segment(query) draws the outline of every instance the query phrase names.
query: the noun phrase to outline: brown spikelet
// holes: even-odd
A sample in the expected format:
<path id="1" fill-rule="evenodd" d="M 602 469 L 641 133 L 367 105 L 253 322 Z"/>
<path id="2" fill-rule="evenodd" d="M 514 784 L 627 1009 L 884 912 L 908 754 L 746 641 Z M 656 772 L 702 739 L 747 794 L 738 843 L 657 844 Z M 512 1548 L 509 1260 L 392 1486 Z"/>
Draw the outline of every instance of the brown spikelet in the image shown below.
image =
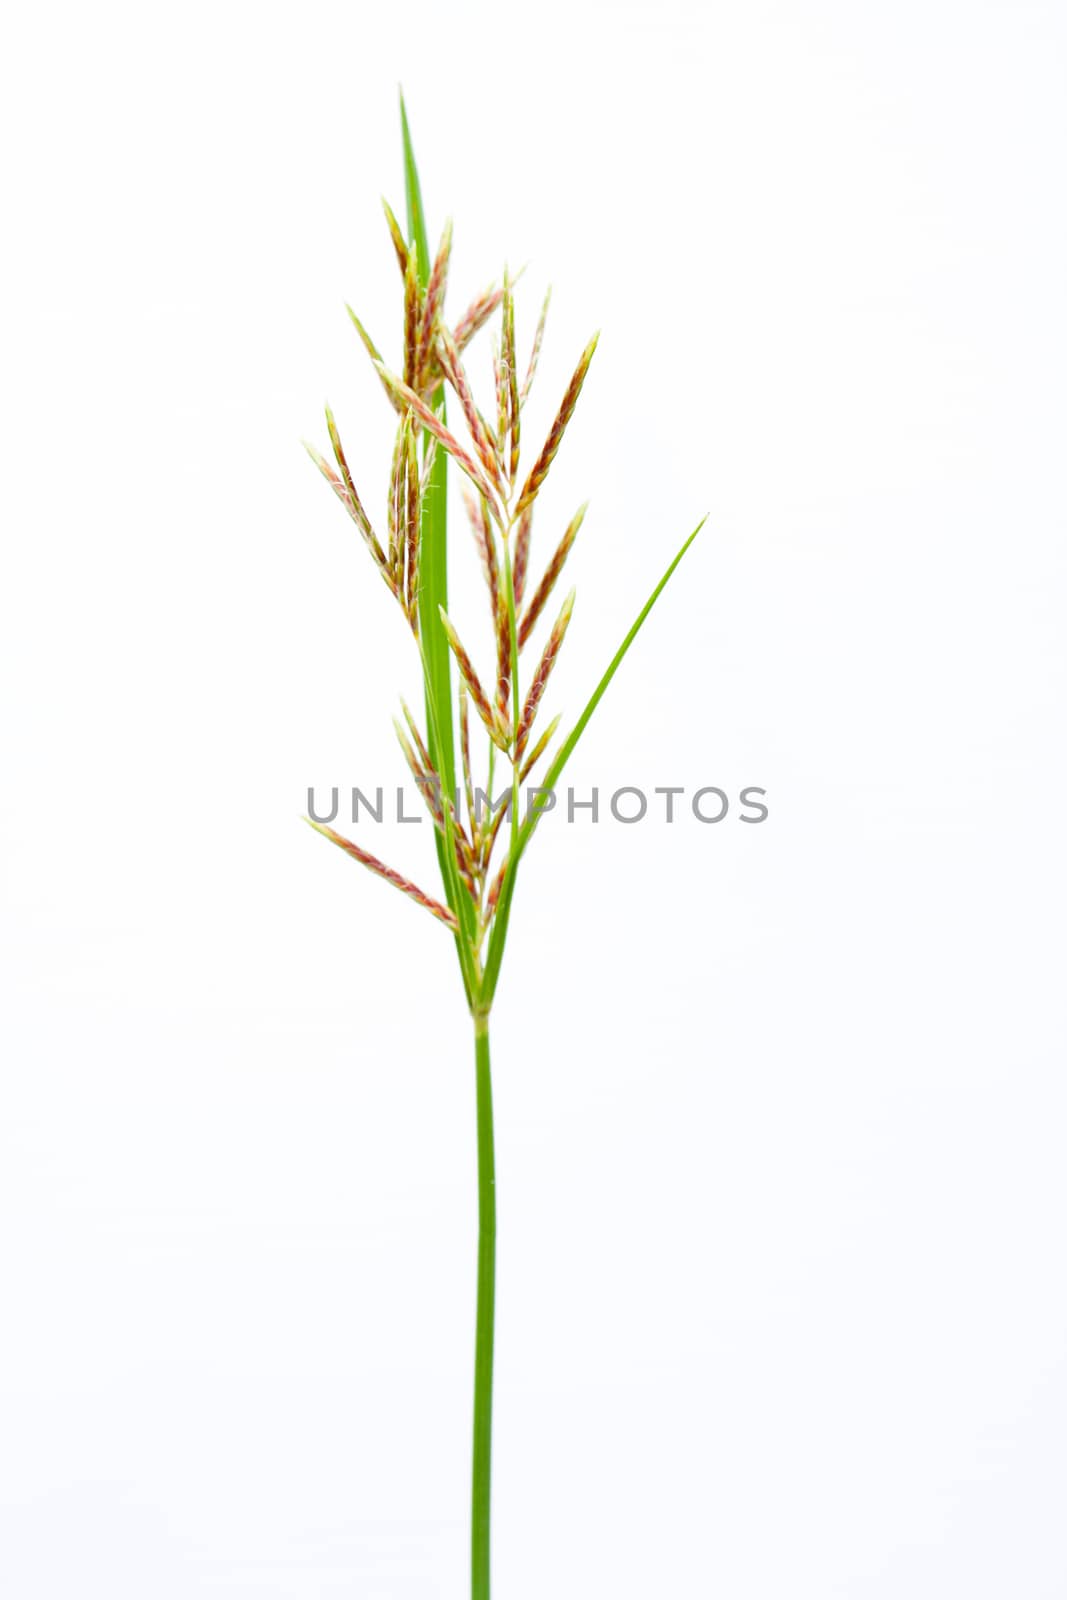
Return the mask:
<path id="1" fill-rule="evenodd" d="M 432 819 L 443 831 L 444 819 L 440 801 L 440 785 L 436 775 L 428 765 L 424 767 L 417 757 L 399 721 L 394 718 L 393 725 L 404 756 L 417 788 L 424 799 Z"/>
<path id="2" fill-rule="evenodd" d="M 556 715 L 541 735 L 527 757 L 520 771 L 520 782 L 524 782 L 546 749 L 561 721 L 561 716 Z"/>
<path id="3" fill-rule="evenodd" d="M 414 429 L 410 427 L 407 431 L 406 460 L 406 563 L 405 594 L 407 614 L 413 630 L 418 633 L 418 616 L 417 597 L 420 520 L 421 516 L 419 467 Z"/>
<path id="4" fill-rule="evenodd" d="M 520 650 L 524 646 L 555 585 L 582 523 L 588 507 L 587 501 L 573 517 L 566 530 L 560 543 L 552 557 L 519 625 L 518 632 L 518 642 Z"/>
<path id="5" fill-rule="evenodd" d="M 514 568 L 513 573 L 513 590 L 516 609 L 521 605 L 524 594 L 529 565 L 529 558 L 533 508 L 529 506 L 520 514 L 516 535 Z"/>
<path id="6" fill-rule="evenodd" d="M 558 655 L 572 614 L 575 596 L 575 591 L 571 589 L 555 622 L 534 676 L 520 719 L 515 748 L 517 760 L 521 760 L 537 709 Z"/>
<path id="7" fill-rule="evenodd" d="M 499 490 L 503 491 L 503 485 L 494 445 L 485 422 L 474 401 L 467 376 L 451 334 L 442 326 L 439 337 L 439 356 L 443 372 L 459 398 L 466 422 L 480 462 Z"/>
<path id="8" fill-rule="evenodd" d="M 504 728 L 490 703 L 466 650 L 459 638 L 443 606 L 439 610 L 442 624 L 471 699 L 494 743 L 506 753 L 509 741 L 509 731 Z"/>
<path id="9" fill-rule="evenodd" d="M 515 509 L 520 512 L 533 501 L 543 484 L 574 410 L 600 335 L 594 335 L 585 349 L 572 377 L 540 454 L 526 481 Z"/>
<path id="10" fill-rule="evenodd" d="M 495 446 L 501 469 L 505 470 L 509 417 L 509 398 L 506 372 L 500 347 L 494 343 L 492 356 L 497 415 L 496 423 Z"/>
<path id="11" fill-rule="evenodd" d="M 444 795 L 444 803 L 451 823 L 457 862 L 461 877 L 473 896 L 475 892 L 474 883 L 476 865 L 470 841 L 456 811 L 455 805 L 451 797 Z"/>
<path id="12" fill-rule="evenodd" d="M 482 840 L 481 857 L 483 868 L 487 867 L 491 859 L 496 840 L 504 820 L 509 817 L 513 796 L 510 789 L 507 794 L 506 802 L 493 814 L 489 828 Z"/>
<path id="13" fill-rule="evenodd" d="M 389 566 L 399 597 L 403 600 L 404 545 L 406 536 L 406 506 L 407 436 L 410 429 L 410 415 L 405 412 L 397 431 L 391 465 L 388 507 L 389 549 L 388 556 Z"/>
<path id="14" fill-rule="evenodd" d="M 464 486 L 463 494 L 465 507 L 470 521 L 483 572 L 488 588 L 492 612 L 495 619 L 500 605 L 499 569 L 495 544 L 482 499 L 474 497 Z"/>
<path id="15" fill-rule="evenodd" d="M 406 275 L 408 264 L 409 248 L 399 224 L 387 201 L 382 196 L 382 204 L 387 223 L 402 275 Z"/>
<path id="16" fill-rule="evenodd" d="M 493 490 L 484 471 L 463 447 L 428 404 L 404 382 L 378 363 L 378 368 L 385 380 L 473 482 L 485 499 L 490 513 L 498 525 L 502 525 L 502 516 Z"/>
<path id="17" fill-rule="evenodd" d="M 539 358 L 552 291 L 550 286 L 546 292 L 535 334 L 533 345 L 528 368 L 519 396 L 520 406 L 524 404 L 533 382 Z"/>
<path id="18" fill-rule="evenodd" d="M 353 859 L 384 879 L 426 909 L 453 932 L 458 930 L 458 921 L 450 909 L 426 894 L 413 883 L 328 826 L 305 817 L 309 825 L 340 848 Z"/>
<path id="19" fill-rule="evenodd" d="M 497 676 L 497 705 L 502 721 L 510 726 L 511 718 L 509 707 L 511 684 L 511 634 L 508 610 L 502 595 L 497 602 L 496 616 Z"/>
<path id="20" fill-rule="evenodd" d="M 470 749 L 469 700 L 465 683 L 461 678 L 459 684 L 459 714 L 461 759 L 465 797 L 470 829 L 476 849 L 478 845 L 477 830 L 477 821 L 475 815 Z"/>
<path id="21" fill-rule="evenodd" d="M 382 359 L 377 348 L 366 329 L 350 305 L 346 304 L 346 310 L 372 362 L 378 362 Z M 384 390 L 394 410 L 400 411 L 402 408 L 398 399 L 383 382 Z"/>
<path id="22" fill-rule="evenodd" d="M 452 223 L 450 218 L 446 223 L 438 250 L 428 279 L 418 335 L 414 388 L 421 388 L 425 380 L 428 358 L 432 348 L 446 288 L 452 241 Z"/>
<path id="23" fill-rule="evenodd" d="M 400 702 L 404 717 L 413 739 L 418 752 L 420 764 L 427 772 L 434 774 L 433 764 L 417 723 L 406 701 L 401 697 Z"/>
<path id="24" fill-rule="evenodd" d="M 434 463 L 436 452 L 438 447 L 436 438 L 432 436 L 426 441 L 420 483 L 420 498 L 425 499 Z"/>
<path id="25" fill-rule="evenodd" d="M 347 483 L 335 473 L 323 456 L 312 446 L 305 441 L 305 448 L 313 461 L 356 523 L 376 564 L 390 589 L 395 590 L 389 564 L 385 556 L 354 490 L 354 484 L 350 493 Z"/>
<path id="26" fill-rule="evenodd" d="M 356 522 L 376 563 L 384 573 L 386 569 L 385 557 L 358 495 L 342 446 L 337 427 L 331 409 L 327 406 L 325 410 L 328 431 L 335 457 L 348 498 L 347 502 L 351 515 Z"/>
<path id="27" fill-rule="evenodd" d="M 419 333 L 420 293 L 417 272 L 416 255 L 414 251 L 409 254 L 405 280 L 404 327 L 404 382 L 415 388 L 417 382 L 418 341 Z M 381 366 L 376 362 L 379 372 L 384 376 Z"/>
<path id="28" fill-rule="evenodd" d="M 462 352 L 475 334 L 493 315 L 501 302 L 503 291 L 492 285 L 473 301 L 453 329 L 453 336 L 457 349 Z"/>
<path id="29" fill-rule="evenodd" d="M 502 361 L 504 381 L 507 387 L 507 411 L 510 436 L 510 452 L 508 462 L 509 479 L 514 482 L 517 476 L 519 458 L 520 412 L 516 366 L 517 361 L 516 350 L 514 312 L 514 300 L 506 268 L 504 278 L 503 307 Z M 503 454 L 504 442 L 502 434 L 498 444 Z"/>
<path id="30" fill-rule="evenodd" d="M 487 915 L 492 916 L 495 911 L 503 885 L 509 863 L 509 858 L 505 856 L 490 888 L 487 900 Z"/>

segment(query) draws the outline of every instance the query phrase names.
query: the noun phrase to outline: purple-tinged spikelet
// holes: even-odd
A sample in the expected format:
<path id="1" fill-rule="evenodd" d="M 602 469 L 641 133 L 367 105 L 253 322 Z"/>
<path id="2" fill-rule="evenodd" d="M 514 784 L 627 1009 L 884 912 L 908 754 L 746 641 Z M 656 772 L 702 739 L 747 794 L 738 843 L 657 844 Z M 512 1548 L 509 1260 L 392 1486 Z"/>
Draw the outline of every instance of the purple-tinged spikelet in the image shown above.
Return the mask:
<path id="1" fill-rule="evenodd" d="M 471 699 L 493 741 L 502 751 L 507 752 L 509 741 L 509 731 L 503 727 L 484 690 L 468 654 L 442 605 L 439 609 L 442 624 Z"/>
<path id="2" fill-rule="evenodd" d="M 424 450 L 423 462 L 420 483 L 420 498 L 424 499 L 426 495 L 430 481 L 435 457 L 438 446 L 436 438 L 430 435 Z"/>
<path id="3" fill-rule="evenodd" d="M 415 251 L 409 254 L 405 280 L 404 331 L 404 359 L 403 364 L 404 382 L 413 388 L 417 386 L 420 297 Z"/>
<path id="4" fill-rule="evenodd" d="M 417 598 L 419 543 L 421 508 L 420 499 L 420 482 L 415 433 L 412 427 L 407 432 L 406 465 L 406 563 L 405 596 L 407 612 L 413 630 L 418 634 L 418 615 Z"/>
<path id="5" fill-rule="evenodd" d="M 582 505 L 569 524 L 558 547 L 553 555 L 518 627 L 518 643 L 520 649 L 524 646 L 555 585 L 582 523 L 588 507 L 587 502 Z"/>
<path id="6" fill-rule="evenodd" d="M 520 512 L 533 501 L 543 484 L 574 410 L 600 335 L 594 335 L 585 349 L 572 377 L 540 454 L 526 481 L 515 509 Z"/>
<path id="7" fill-rule="evenodd" d="M 413 883 L 328 826 L 305 817 L 309 825 L 340 848 L 353 859 L 384 879 L 426 909 L 453 932 L 459 931 L 457 919 L 450 909 L 426 894 Z"/>
<path id="8" fill-rule="evenodd" d="M 388 203 L 383 196 L 382 204 L 387 223 L 402 275 L 406 274 L 408 264 L 409 248 L 398 222 Z"/>
<path id="9" fill-rule="evenodd" d="M 487 912 L 490 917 L 494 914 L 503 885 L 509 863 L 509 858 L 505 857 L 490 888 L 487 900 Z"/>
<path id="10" fill-rule="evenodd" d="M 492 612 L 495 618 L 500 606 L 499 570 L 495 544 L 482 499 L 473 497 L 464 485 L 463 494 L 465 507 L 471 524 L 483 572 L 488 588 Z"/>
<path id="11" fill-rule="evenodd" d="M 478 827 L 474 804 L 470 746 L 469 699 L 465 683 L 461 678 L 459 684 L 459 714 L 461 761 L 467 810 L 472 838 L 476 848 L 478 848 Z"/>
<path id="12" fill-rule="evenodd" d="M 405 383 L 379 364 L 378 368 L 385 380 L 473 482 L 485 499 L 490 513 L 500 525 L 503 519 L 493 490 L 482 468 L 469 454 L 426 402 Z"/>
<path id="13" fill-rule="evenodd" d="M 535 333 L 528 369 L 519 396 L 519 405 L 524 404 L 532 386 L 542 345 L 548 310 L 552 291 L 550 286 L 545 296 Z"/>
<path id="14" fill-rule="evenodd" d="M 497 685 L 497 705 L 501 720 L 510 727 L 511 717 L 509 706 L 512 673 L 511 668 L 511 635 L 509 615 L 503 596 L 500 596 L 496 609 Z"/>
<path id="15" fill-rule="evenodd" d="M 410 429 L 410 416 L 405 412 L 397 431 L 391 465 L 388 508 L 389 546 L 389 566 L 398 594 L 403 603 L 404 546 L 406 537 L 406 508 L 407 436 Z"/>
<path id="16" fill-rule="evenodd" d="M 513 590 L 516 609 L 520 606 L 524 595 L 528 571 L 533 509 L 531 504 L 520 514 L 516 534 L 513 576 Z"/>
<path id="17" fill-rule="evenodd" d="M 493 315 L 501 302 L 502 290 L 491 286 L 475 299 L 454 327 L 453 336 L 457 349 L 462 352 L 475 334 Z"/>
<path id="18" fill-rule="evenodd" d="M 371 361 L 375 363 L 380 362 L 381 357 L 377 348 L 366 329 L 350 305 L 346 304 L 346 310 L 352 322 Z M 383 382 L 383 387 L 392 407 L 398 412 L 403 410 L 398 399 Z"/>
<path id="19" fill-rule="evenodd" d="M 388 562 L 352 485 L 351 492 L 347 483 L 335 473 L 323 456 L 312 446 L 305 441 L 305 449 L 357 525 L 375 563 L 389 587 L 395 592 L 395 587 Z"/>
<path id="20" fill-rule="evenodd" d="M 393 723 L 395 731 L 407 764 L 417 787 L 425 800 L 432 819 L 443 831 L 444 819 L 440 801 L 440 785 L 436 775 L 432 773 L 420 763 L 403 728 L 395 717 Z"/>
<path id="21" fill-rule="evenodd" d="M 494 341 L 492 353 L 492 365 L 496 403 L 496 431 L 494 441 L 499 462 L 502 471 L 506 470 L 506 458 L 509 418 L 509 404 L 506 371 L 500 346 Z"/>
<path id="22" fill-rule="evenodd" d="M 446 289 L 452 241 L 452 223 L 450 218 L 445 225 L 438 251 L 431 270 L 426 289 L 418 335 L 417 354 L 415 369 L 416 377 L 413 387 L 421 388 L 425 380 L 428 359 L 433 346 L 436 329 Z"/>
<path id="23" fill-rule="evenodd" d="M 541 735 L 525 760 L 520 771 L 520 783 L 524 783 L 539 759 L 546 749 L 557 729 L 561 720 L 560 715 L 556 715 Z"/>
<path id="24" fill-rule="evenodd" d="M 466 423 L 480 461 L 498 489 L 503 492 L 503 484 L 495 449 L 485 422 L 474 401 L 467 376 L 451 334 L 442 326 L 439 337 L 439 353 L 442 369 L 460 401 Z"/>
<path id="25" fill-rule="evenodd" d="M 502 362 L 504 382 L 507 388 L 507 412 L 510 437 L 510 452 L 508 462 L 509 479 L 513 484 L 518 474 L 520 430 L 520 413 L 516 365 L 517 361 L 515 336 L 514 303 L 509 276 L 506 268 L 504 275 Z M 502 434 L 498 444 L 503 454 L 504 442 Z"/>
<path id="26" fill-rule="evenodd" d="M 565 600 L 553 627 L 536 671 L 520 718 L 515 747 L 516 760 L 521 760 L 536 713 L 564 639 L 574 606 L 575 592 L 572 588 Z"/>
<path id="27" fill-rule="evenodd" d="M 400 702 L 404 717 L 418 752 L 420 764 L 425 771 L 436 777 L 435 770 L 427 748 L 417 723 L 406 701 L 401 697 Z"/>

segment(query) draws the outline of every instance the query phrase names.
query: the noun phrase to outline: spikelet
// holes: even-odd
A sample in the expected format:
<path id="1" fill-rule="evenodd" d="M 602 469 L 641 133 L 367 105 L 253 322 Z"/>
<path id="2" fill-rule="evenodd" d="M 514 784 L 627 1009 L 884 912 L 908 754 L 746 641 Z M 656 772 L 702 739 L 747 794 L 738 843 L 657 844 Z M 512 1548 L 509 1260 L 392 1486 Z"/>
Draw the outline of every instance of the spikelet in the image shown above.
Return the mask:
<path id="1" fill-rule="evenodd" d="M 426 894 L 413 883 L 328 826 L 317 822 L 310 818 L 305 818 L 309 825 L 344 851 L 353 859 L 384 879 L 426 909 L 453 932 L 458 931 L 458 920 L 450 909 Z"/>
<path id="2" fill-rule="evenodd" d="M 420 500 L 425 498 L 429 484 L 438 445 L 435 437 L 431 436 L 425 442 L 424 456 L 420 482 Z"/>
<path id="3" fill-rule="evenodd" d="M 394 717 L 393 725 L 404 756 L 417 788 L 422 795 L 432 818 L 439 828 L 444 829 L 444 818 L 440 802 L 440 783 L 433 771 L 420 763 L 404 730 L 399 721 Z"/>
<path id="4" fill-rule="evenodd" d="M 520 427 L 520 413 L 516 367 L 516 352 L 514 310 L 514 300 L 506 267 L 504 277 L 502 353 L 501 357 L 503 376 L 507 391 L 507 414 L 510 437 L 510 452 L 508 460 L 508 474 L 513 484 L 518 474 Z M 504 449 L 503 428 L 497 444 L 503 454 Z"/>
<path id="5" fill-rule="evenodd" d="M 413 630 L 418 634 L 418 613 L 417 600 L 419 541 L 421 512 L 420 495 L 420 481 L 414 428 L 408 428 L 406 450 L 406 559 L 405 598 L 407 613 Z"/>
<path id="6" fill-rule="evenodd" d="M 427 772 L 435 775 L 435 770 L 430 756 L 416 721 L 405 699 L 400 696 L 400 702 L 406 723 L 417 748 L 420 764 Z"/>
<path id="7" fill-rule="evenodd" d="M 438 251 L 431 270 L 426 289 L 418 335 L 415 369 L 416 379 L 412 386 L 418 389 L 422 388 L 427 374 L 428 359 L 433 346 L 436 329 L 446 289 L 452 241 L 452 224 L 450 218 L 445 225 Z"/>
<path id="8" fill-rule="evenodd" d="M 457 349 L 462 352 L 475 334 L 493 315 L 501 302 L 503 291 L 492 285 L 473 301 L 453 329 L 453 336 Z"/>
<path id="9" fill-rule="evenodd" d="M 372 362 L 376 363 L 381 360 L 380 354 L 371 337 L 351 306 L 346 303 L 346 310 Z M 383 382 L 383 388 L 394 410 L 400 412 L 402 407 L 398 399 Z"/>
<path id="10" fill-rule="evenodd" d="M 516 760 L 521 760 L 537 710 L 564 639 L 573 610 L 575 595 L 573 588 L 566 598 L 554 625 L 537 668 L 520 718 L 515 747 Z"/>
<path id="11" fill-rule="evenodd" d="M 506 373 L 500 346 L 494 342 L 492 356 L 492 360 L 496 406 L 496 432 L 494 441 L 499 462 L 502 471 L 506 469 L 506 452 L 509 421 L 509 399 Z"/>
<path id="12" fill-rule="evenodd" d="M 530 773 L 546 749 L 561 721 L 561 716 L 556 715 L 541 735 L 525 760 L 520 771 L 520 783 L 525 782 Z"/>
<path id="13" fill-rule="evenodd" d="M 404 550 L 406 535 L 406 508 L 407 436 L 410 429 L 410 415 L 405 411 L 397 431 L 391 465 L 388 506 L 389 548 L 388 553 L 389 566 L 398 596 L 403 601 Z"/>
<path id="14" fill-rule="evenodd" d="M 503 885 L 509 863 L 509 857 L 505 857 L 493 882 L 487 898 L 487 915 L 492 916 L 495 912 Z"/>
<path id="15" fill-rule="evenodd" d="M 406 275 L 408 264 L 409 248 L 398 222 L 387 201 L 382 196 L 382 204 L 387 223 L 402 275 Z"/>
<path id="16" fill-rule="evenodd" d="M 532 386 L 539 358 L 552 291 L 550 285 L 544 299 L 536 330 L 528 368 L 519 396 L 519 405 L 524 404 Z"/>
<path id="17" fill-rule="evenodd" d="M 499 491 L 503 492 L 503 484 L 494 444 L 485 421 L 474 402 L 468 379 L 452 336 L 447 329 L 441 328 L 439 338 L 438 354 L 443 372 L 457 394 L 478 458 Z"/>
<path id="18" fill-rule="evenodd" d="M 516 536 L 513 578 L 513 589 L 516 608 L 520 607 L 525 591 L 525 587 L 529 564 L 529 556 L 532 525 L 533 507 L 529 506 L 519 515 Z"/>
<path id="19" fill-rule="evenodd" d="M 465 797 L 471 834 L 476 850 L 478 846 L 477 820 L 475 814 L 470 748 L 469 699 L 465 683 L 461 677 L 459 684 L 459 715 L 461 759 Z"/>
<path id="20" fill-rule="evenodd" d="M 502 596 L 496 612 L 497 684 L 497 706 L 502 723 L 510 727 L 511 719 L 509 704 L 512 675 L 510 618 Z"/>
<path id="21" fill-rule="evenodd" d="M 395 594 L 395 587 L 388 562 L 374 533 L 345 466 L 347 481 L 336 474 L 322 455 L 311 445 L 305 441 L 305 449 L 357 525 L 375 563 L 389 587 Z M 328 418 L 332 421 L 332 415 L 327 411 Z"/>
<path id="22" fill-rule="evenodd" d="M 520 649 L 524 646 L 553 589 L 584 519 L 588 506 L 588 501 L 582 505 L 569 524 L 557 549 L 553 555 L 519 625 L 518 632 L 518 644 Z"/>
<path id="23" fill-rule="evenodd" d="M 468 691 L 470 698 L 495 744 L 506 753 L 509 745 L 509 732 L 501 723 L 485 693 L 468 653 L 459 638 L 443 606 L 439 610 L 442 624 Z"/>
<path id="24" fill-rule="evenodd" d="M 399 721 L 393 718 L 393 726 L 413 779 L 426 804 L 430 816 L 439 832 L 447 838 L 445 807 L 451 822 L 458 869 L 467 886 L 473 894 L 475 865 L 471 844 L 449 797 L 443 795 L 440 779 L 428 761 L 424 765 L 416 755 Z M 417 732 L 405 705 L 404 710 L 413 731 Z"/>
<path id="25" fill-rule="evenodd" d="M 403 367 L 405 383 L 412 387 L 417 386 L 419 324 L 420 308 L 420 292 L 418 279 L 416 254 L 413 250 L 409 255 L 405 276 L 404 327 L 404 356 Z M 385 379 L 380 363 L 375 362 L 384 383 Z"/>
<path id="26" fill-rule="evenodd" d="M 496 497 L 484 471 L 463 447 L 432 409 L 418 394 L 381 364 L 377 364 L 378 369 L 389 386 L 397 394 L 467 475 L 485 498 L 490 514 L 500 526 L 503 520 Z"/>
<path id="27" fill-rule="evenodd" d="M 484 503 L 480 498 L 476 499 L 464 486 L 463 493 L 464 503 L 473 531 L 482 569 L 488 588 L 492 612 L 495 618 L 501 602 L 498 564 L 495 544 L 484 508 Z"/>
<path id="28" fill-rule="evenodd" d="M 594 335 L 583 353 L 567 388 L 564 397 L 540 454 L 526 481 L 515 509 L 518 514 L 532 502 L 543 484 L 574 410 L 600 335 Z"/>

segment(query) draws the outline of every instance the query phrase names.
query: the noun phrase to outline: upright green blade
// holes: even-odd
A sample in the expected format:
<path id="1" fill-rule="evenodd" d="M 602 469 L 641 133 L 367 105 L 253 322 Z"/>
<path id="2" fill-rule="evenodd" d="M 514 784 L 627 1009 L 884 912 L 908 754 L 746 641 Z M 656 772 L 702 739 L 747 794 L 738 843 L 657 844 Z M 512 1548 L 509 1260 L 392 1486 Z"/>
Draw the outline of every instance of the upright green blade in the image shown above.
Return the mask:
<path id="1" fill-rule="evenodd" d="M 453 686 L 451 682 L 451 653 L 439 609 L 448 610 L 448 457 L 443 450 L 437 450 L 422 504 L 422 521 L 419 530 L 419 635 L 422 645 L 422 669 L 426 675 L 426 718 L 428 746 L 447 795 L 456 793 L 456 739 L 453 732 Z M 420 282 L 425 291 L 430 275 L 430 249 L 410 126 L 402 93 L 400 100 L 400 126 L 403 136 L 403 172 L 408 213 L 408 237 L 414 244 Z M 456 943 L 469 1003 L 474 989 L 474 974 L 470 968 L 470 903 L 456 873 L 450 827 L 444 839 L 435 829 L 434 839 L 448 903 L 460 919 Z M 434 396 L 434 408 L 445 420 L 445 391 L 442 386 Z M 422 429 L 422 451 L 426 454 L 429 438 Z"/>
<path id="2" fill-rule="evenodd" d="M 423 502 L 420 535 L 419 594 L 419 623 L 426 678 L 427 719 L 431 752 L 446 794 L 455 794 L 455 756 L 450 651 L 440 619 L 440 607 L 447 609 L 447 454 L 437 449 Z M 430 256 L 420 183 L 403 96 L 400 101 L 408 231 L 415 248 L 420 283 L 425 290 L 430 271 Z M 462 915 L 459 899 L 463 892 L 447 858 L 448 842 L 435 833 L 443 880 L 451 908 Z M 433 408 L 445 419 L 444 391 L 442 386 L 433 397 Z M 424 429 L 424 451 L 429 441 Z"/>
<path id="3" fill-rule="evenodd" d="M 660 595 L 687 551 L 705 524 L 705 517 L 683 543 L 635 620 L 583 710 L 570 734 L 552 762 L 541 786 L 545 789 L 554 789 L 573 751 L 611 681 Z M 540 813 L 535 809 L 519 827 L 513 855 L 501 893 L 498 908 L 491 935 L 483 986 L 483 1001 L 488 1005 L 494 995 L 507 934 L 510 907 L 519 860 L 532 834 Z"/>

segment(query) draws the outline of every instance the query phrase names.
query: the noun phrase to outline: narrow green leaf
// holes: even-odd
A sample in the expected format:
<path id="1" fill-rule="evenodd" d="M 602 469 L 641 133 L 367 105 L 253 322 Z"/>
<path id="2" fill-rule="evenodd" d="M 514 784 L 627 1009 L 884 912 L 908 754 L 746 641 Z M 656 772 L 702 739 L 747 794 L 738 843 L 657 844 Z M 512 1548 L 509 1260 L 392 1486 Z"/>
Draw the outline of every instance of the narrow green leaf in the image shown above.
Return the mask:
<path id="1" fill-rule="evenodd" d="M 545 789 L 554 789 L 573 751 L 611 681 L 660 595 L 706 522 L 705 516 L 685 541 L 666 570 L 628 632 L 569 735 L 550 766 L 542 784 Z M 491 934 L 482 989 L 482 1004 L 488 1006 L 494 995 L 507 934 L 508 920 L 518 865 L 541 813 L 536 807 L 519 828 L 513 856 L 502 890 Z"/>
<path id="2" fill-rule="evenodd" d="M 451 687 L 451 652 L 440 619 L 440 608 L 448 605 L 447 566 L 447 453 L 442 449 L 436 449 L 423 501 L 420 534 L 419 589 L 419 626 L 423 657 L 428 731 L 434 763 L 447 795 L 455 794 L 455 750 Z M 431 267 L 420 183 L 403 95 L 400 101 L 408 232 L 415 246 L 420 286 L 425 291 Z M 450 823 L 444 838 L 435 830 L 435 844 L 448 903 L 461 922 L 457 945 L 469 1002 L 473 980 L 464 934 L 468 932 L 469 899 L 456 871 Z M 445 411 L 443 386 L 433 397 L 433 407 L 444 422 Z M 424 453 L 430 436 L 423 429 Z"/>

